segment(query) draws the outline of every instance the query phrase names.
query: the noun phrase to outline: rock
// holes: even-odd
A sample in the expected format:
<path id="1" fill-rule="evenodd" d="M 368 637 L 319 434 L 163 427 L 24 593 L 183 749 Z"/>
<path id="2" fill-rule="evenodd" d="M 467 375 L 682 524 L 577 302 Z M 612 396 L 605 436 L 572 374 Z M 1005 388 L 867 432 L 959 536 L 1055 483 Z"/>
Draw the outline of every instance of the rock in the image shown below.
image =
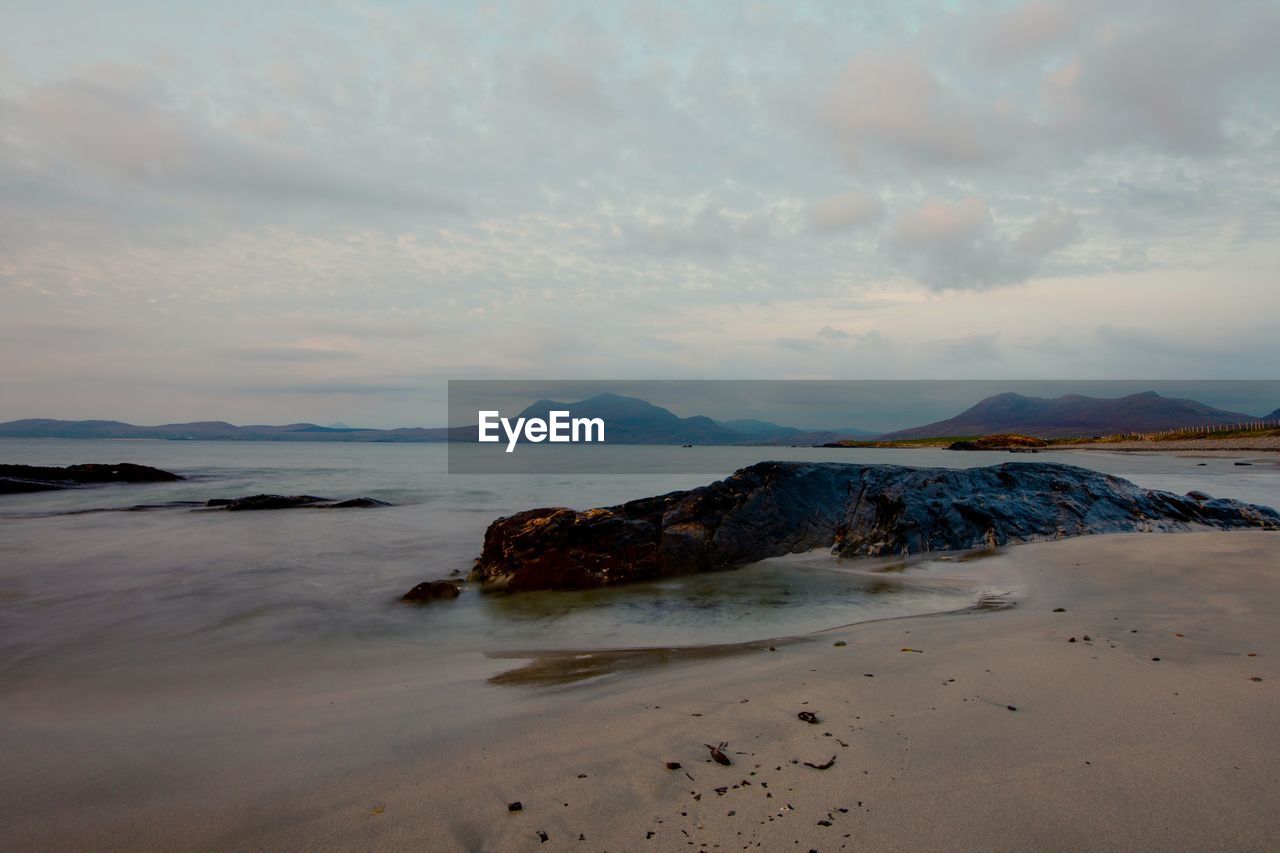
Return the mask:
<path id="1" fill-rule="evenodd" d="M 295 495 L 291 496 L 268 494 L 261 494 L 232 499 L 218 498 L 207 501 L 204 507 L 235 511 L 272 510 L 298 508 L 318 508 L 322 509 L 343 508 L 363 508 L 384 507 L 393 505 L 386 502 L 366 497 L 338 500 L 308 495 Z"/>
<path id="2" fill-rule="evenodd" d="M 516 801 L 508 804 L 508 808 L 509 812 L 517 812 L 523 809 L 522 803 L 520 801 Z"/>
<path id="3" fill-rule="evenodd" d="M 1075 466 L 1045 463 L 1010 463 L 982 468 L 938 469 L 842 463 L 764 462 L 746 468 L 708 486 L 586 511 L 557 508 L 534 509 L 496 520 L 489 527 L 472 576 L 488 586 L 515 590 L 598 587 L 678 574 L 735 568 L 762 559 L 824 547 L 841 557 L 892 555 L 968 549 L 1097 533 L 1186 530 L 1192 527 L 1280 529 L 1280 516 L 1275 510 L 1224 499 L 1200 500 L 1142 488 L 1122 479 Z"/>
<path id="4" fill-rule="evenodd" d="M 1186 496 L 1198 501 L 1205 501 L 1210 500 L 1213 498 L 1206 493 L 1198 490 L 1193 490 L 1186 493 Z"/>
<path id="5" fill-rule="evenodd" d="M 163 470 L 131 463 L 104 464 L 90 463 L 63 467 L 16 465 L 0 465 L 0 494 L 12 494 L 65 489 L 83 485 L 115 483 L 173 482 L 183 480 L 182 476 Z"/>
<path id="6" fill-rule="evenodd" d="M 451 600 L 459 597 L 461 590 L 459 582 L 450 580 L 437 580 L 419 583 L 403 595 L 400 600 L 410 602 L 422 604 L 437 600 Z"/>
<path id="7" fill-rule="evenodd" d="M 67 489 L 70 485 L 48 482 L 16 479 L 5 477 L 0 477 L 0 495 L 28 493 Z"/>
<path id="8" fill-rule="evenodd" d="M 323 506 L 322 508 L 369 508 L 388 507 L 394 504 L 369 497 L 359 497 L 344 500 Z"/>

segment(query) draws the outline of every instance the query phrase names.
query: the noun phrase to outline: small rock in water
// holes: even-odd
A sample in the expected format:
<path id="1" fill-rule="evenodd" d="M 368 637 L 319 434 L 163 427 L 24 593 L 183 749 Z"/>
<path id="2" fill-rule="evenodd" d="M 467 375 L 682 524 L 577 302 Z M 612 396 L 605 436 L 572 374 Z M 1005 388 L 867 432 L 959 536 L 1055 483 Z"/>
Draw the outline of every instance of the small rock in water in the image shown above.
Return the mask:
<path id="1" fill-rule="evenodd" d="M 1052 612 L 1057 613 L 1066 612 L 1066 609 L 1062 607 L 1055 607 Z"/>
<path id="2" fill-rule="evenodd" d="M 457 582 L 445 580 L 423 582 L 418 584 L 403 595 L 400 600 L 403 601 L 422 604 L 437 600 L 446 600 L 455 599 L 460 595 L 461 589 Z"/>
<path id="3" fill-rule="evenodd" d="M 540 840 L 540 843 L 545 843 L 549 840 L 549 836 L 545 831 L 539 830 L 537 834 Z"/>
<path id="4" fill-rule="evenodd" d="M 1073 636 L 1069 638 L 1068 642 L 1071 643 L 1075 643 L 1077 642 L 1076 638 Z"/>
<path id="5" fill-rule="evenodd" d="M 676 770 L 681 769 L 682 765 L 678 762 L 674 761 L 668 761 L 665 765 L 667 770 Z"/>
<path id="6" fill-rule="evenodd" d="M 523 808 L 521 801 L 516 801 L 508 804 L 508 808 L 509 812 L 514 812 L 521 811 Z"/>
<path id="7" fill-rule="evenodd" d="M 816 714 L 810 711 L 800 711 L 797 715 L 800 720 L 810 724 L 817 724 L 819 720 Z"/>
<path id="8" fill-rule="evenodd" d="M 847 641 L 840 640 L 833 643 L 833 647 L 842 647 L 847 646 Z"/>
<path id="9" fill-rule="evenodd" d="M 1017 710 L 1016 706 L 1010 705 L 1006 705 L 1007 709 L 1011 711 L 1015 711 Z"/>

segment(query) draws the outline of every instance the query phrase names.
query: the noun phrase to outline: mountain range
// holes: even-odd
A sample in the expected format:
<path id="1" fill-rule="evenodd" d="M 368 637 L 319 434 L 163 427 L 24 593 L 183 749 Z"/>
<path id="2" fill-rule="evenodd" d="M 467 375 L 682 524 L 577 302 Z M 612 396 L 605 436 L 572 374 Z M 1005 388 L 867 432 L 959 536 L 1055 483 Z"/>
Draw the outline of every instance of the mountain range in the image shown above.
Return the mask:
<path id="1" fill-rule="evenodd" d="M 1048 438 L 1075 437 L 1280 420 L 1280 408 L 1263 417 L 1219 409 L 1192 400 L 1163 397 L 1152 391 L 1116 398 L 1094 398 L 1076 394 L 1044 399 L 1006 392 L 986 398 L 952 418 L 879 436 L 880 441 L 1016 433 Z M 551 410 L 568 410 L 576 417 L 603 418 L 607 426 L 607 441 L 616 444 L 780 445 L 816 445 L 877 435 L 858 429 L 808 430 L 756 419 L 715 420 L 701 415 L 683 417 L 639 398 L 604 393 L 574 403 L 540 400 L 525 408 L 518 416 L 546 418 Z M 71 421 L 48 419 L 27 419 L 0 423 L 0 438 L 163 439 L 180 440 L 412 442 L 474 441 L 476 427 L 369 429 L 299 423 L 284 425 L 235 425 L 220 421 L 141 426 L 110 420 Z"/>
<path id="2" fill-rule="evenodd" d="M 952 418 L 917 427 L 888 433 L 879 438 L 884 441 L 959 436 L 978 436 L 999 433 L 1016 433 L 1045 438 L 1085 437 L 1127 433 L 1141 433 L 1188 427 L 1220 426 L 1280 418 L 1280 409 L 1262 418 L 1242 413 L 1218 409 L 1193 400 L 1164 397 L 1152 390 L 1117 398 L 1096 398 L 1073 394 L 1052 398 L 1040 398 L 1011 393 L 1003 393 L 986 398 Z"/>

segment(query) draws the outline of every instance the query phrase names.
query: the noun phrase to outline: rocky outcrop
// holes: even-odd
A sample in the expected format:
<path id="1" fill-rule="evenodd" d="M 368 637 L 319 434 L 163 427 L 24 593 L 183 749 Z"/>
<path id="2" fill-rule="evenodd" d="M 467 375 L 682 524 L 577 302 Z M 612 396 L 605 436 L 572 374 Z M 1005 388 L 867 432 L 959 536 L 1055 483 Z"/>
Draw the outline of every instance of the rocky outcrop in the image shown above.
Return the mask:
<path id="1" fill-rule="evenodd" d="M 456 599 L 461 593 L 461 585 L 459 581 L 445 580 L 438 580 L 419 583 L 401 597 L 401 601 L 419 604 L 423 604 L 438 600 L 449 600 Z"/>
<path id="2" fill-rule="evenodd" d="M 156 468 L 129 463 L 106 464 L 92 463 L 61 467 L 0 464 L 0 494 L 9 494 L 59 490 L 91 484 L 168 482 L 183 480 L 182 476 Z"/>
<path id="3" fill-rule="evenodd" d="M 232 499 L 212 499 L 206 502 L 206 508 L 232 511 L 274 510 L 300 508 L 370 508 L 392 506 L 387 502 L 367 497 L 339 500 L 308 495 L 290 495 L 260 494 Z"/>
<path id="4" fill-rule="evenodd" d="M 890 555 L 963 549 L 1098 533 L 1185 530 L 1195 527 L 1280 529 L 1280 516 L 1273 509 L 1222 499 L 1203 500 L 1145 489 L 1119 478 L 1074 466 L 1038 463 L 1013 463 L 972 469 L 937 469 L 837 463 L 766 462 L 751 466 L 708 486 L 588 511 L 554 508 L 533 509 L 491 523 L 472 577 L 490 586 L 516 590 L 595 587 L 678 574 L 731 568 L 763 559 L 822 547 L 844 557 Z"/>

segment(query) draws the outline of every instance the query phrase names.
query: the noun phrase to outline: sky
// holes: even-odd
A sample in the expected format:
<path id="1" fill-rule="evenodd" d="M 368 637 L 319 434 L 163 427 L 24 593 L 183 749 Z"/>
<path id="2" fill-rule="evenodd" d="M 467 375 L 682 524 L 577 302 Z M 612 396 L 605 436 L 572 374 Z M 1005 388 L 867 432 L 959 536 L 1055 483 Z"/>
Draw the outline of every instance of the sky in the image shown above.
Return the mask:
<path id="1" fill-rule="evenodd" d="M 7 2 L 0 34 L 0 417 L 114 418 L 143 424 L 216 418 L 240 423 L 333 422 L 382 427 L 443 423 L 447 379 L 513 378 L 1276 379 L 1280 341 L 1280 3 L 1243 0 L 963 2 L 700 2 L 308 3 Z"/>

